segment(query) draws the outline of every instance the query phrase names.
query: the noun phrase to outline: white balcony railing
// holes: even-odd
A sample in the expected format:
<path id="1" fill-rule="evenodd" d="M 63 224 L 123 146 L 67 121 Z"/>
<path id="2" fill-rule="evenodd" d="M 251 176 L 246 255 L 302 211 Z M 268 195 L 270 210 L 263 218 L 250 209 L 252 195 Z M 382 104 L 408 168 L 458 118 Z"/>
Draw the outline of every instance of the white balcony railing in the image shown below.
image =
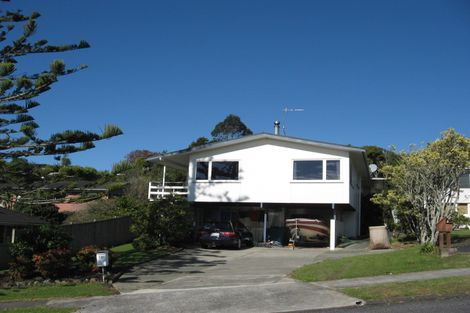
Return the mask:
<path id="1" fill-rule="evenodd" d="M 162 184 L 161 182 L 149 182 L 148 193 L 148 199 L 151 201 L 158 199 L 164 198 L 169 195 L 175 195 L 188 196 L 188 187 L 182 182 L 170 182 Z"/>

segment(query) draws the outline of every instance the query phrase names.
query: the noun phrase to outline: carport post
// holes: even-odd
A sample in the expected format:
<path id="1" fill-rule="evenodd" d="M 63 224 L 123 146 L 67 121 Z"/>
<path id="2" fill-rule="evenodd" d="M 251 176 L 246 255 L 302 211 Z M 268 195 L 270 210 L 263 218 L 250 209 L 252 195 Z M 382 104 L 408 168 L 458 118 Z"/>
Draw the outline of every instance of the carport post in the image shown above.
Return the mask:
<path id="1" fill-rule="evenodd" d="M 16 229 L 14 228 L 12 228 L 11 238 L 11 242 L 12 244 L 16 242 L 15 241 Z"/>
<path id="2" fill-rule="evenodd" d="M 264 211 L 264 215 L 263 232 L 263 242 L 266 243 L 267 239 L 267 213 L 268 212 Z M 263 209 L 263 203 L 260 203 L 260 208 Z"/>
<path id="3" fill-rule="evenodd" d="M 335 205 L 333 202 L 332 207 L 333 213 L 333 217 L 334 218 L 330 219 L 330 249 L 331 251 L 335 250 L 335 246 L 336 232 L 335 228 L 336 216 Z"/>

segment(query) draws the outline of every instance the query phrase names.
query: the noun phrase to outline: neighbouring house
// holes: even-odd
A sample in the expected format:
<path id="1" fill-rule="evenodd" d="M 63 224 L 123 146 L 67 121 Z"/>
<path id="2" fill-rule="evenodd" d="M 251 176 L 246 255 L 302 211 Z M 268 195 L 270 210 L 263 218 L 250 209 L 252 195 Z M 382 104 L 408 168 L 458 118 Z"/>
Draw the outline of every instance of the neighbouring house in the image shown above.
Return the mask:
<path id="1" fill-rule="evenodd" d="M 196 226 L 208 221 L 237 219 L 244 223 L 253 233 L 256 241 L 271 239 L 285 242 L 286 236 L 285 219 L 298 217 L 320 219 L 329 222 L 333 220 L 336 237 L 341 236 L 356 237 L 360 235 L 361 223 L 361 199 L 370 186 L 370 174 L 364 150 L 356 147 L 295 138 L 273 134 L 262 133 L 228 141 L 212 143 L 202 146 L 148 158 L 149 161 L 165 166 L 162 181 L 158 183 L 149 182 L 149 200 L 172 194 L 186 195 L 194 210 Z M 187 181 L 179 184 L 165 181 L 165 167 L 173 167 L 187 172 Z"/>
<path id="2" fill-rule="evenodd" d="M 58 210 L 59 213 L 74 213 L 82 211 L 89 209 L 89 203 L 87 202 L 83 203 L 75 202 L 72 202 L 68 203 L 55 203 L 54 205 Z"/>
<path id="3" fill-rule="evenodd" d="M 456 203 L 457 203 L 457 209 L 460 214 L 462 214 L 467 217 L 470 218 L 470 169 L 467 169 L 465 173 L 461 176 L 459 180 L 459 184 L 460 190 L 458 199 Z"/>
<path id="4" fill-rule="evenodd" d="M 9 253 L 8 244 L 15 242 L 15 235 L 18 229 L 29 227 L 37 226 L 46 223 L 37 217 L 28 215 L 23 213 L 0 207 L 0 268 L 6 267 L 11 258 Z"/>

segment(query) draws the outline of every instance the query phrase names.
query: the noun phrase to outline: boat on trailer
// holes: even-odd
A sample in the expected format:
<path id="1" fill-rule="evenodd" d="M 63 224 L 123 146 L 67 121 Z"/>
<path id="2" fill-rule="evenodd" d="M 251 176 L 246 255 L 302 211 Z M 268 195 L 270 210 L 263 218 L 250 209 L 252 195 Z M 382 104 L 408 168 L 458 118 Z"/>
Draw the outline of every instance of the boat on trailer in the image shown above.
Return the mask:
<path id="1" fill-rule="evenodd" d="M 327 223 L 323 221 L 318 219 L 300 218 L 294 218 L 290 219 L 286 219 L 285 222 L 290 231 L 291 238 L 297 242 L 310 243 L 327 243 L 329 239 L 329 227 Z"/>

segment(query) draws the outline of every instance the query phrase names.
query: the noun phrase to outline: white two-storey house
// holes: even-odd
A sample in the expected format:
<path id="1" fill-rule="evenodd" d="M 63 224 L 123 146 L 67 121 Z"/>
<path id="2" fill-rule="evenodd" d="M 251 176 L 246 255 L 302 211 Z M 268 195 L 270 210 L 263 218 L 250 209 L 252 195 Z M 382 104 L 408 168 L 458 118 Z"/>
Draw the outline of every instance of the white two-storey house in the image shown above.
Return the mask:
<path id="1" fill-rule="evenodd" d="M 465 216 L 470 218 L 470 169 L 467 169 L 465 173 L 460 177 L 459 182 L 460 191 L 459 192 L 459 196 L 456 202 L 457 206 L 458 212 L 464 215 Z"/>
<path id="2" fill-rule="evenodd" d="M 198 225 L 208 221 L 238 219 L 252 231 L 256 240 L 264 240 L 268 235 L 271 239 L 286 242 L 285 219 L 298 217 L 322 219 L 328 222 L 334 218 L 336 227 L 336 235 L 355 237 L 360 236 L 361 220 L 361 198 L 369 184 L 369 171 L 364 150 L 354 147 L 262 133 L 224 142 L 219 142 L 149 158 L 153 162 L 187 171 L 187 181 L 185 186 L 176 186 L 163 180 L 161 184 L 149 184 L 149 200 L 170 193 L 186 194 L 195 211 L 195 220 Z"/>

